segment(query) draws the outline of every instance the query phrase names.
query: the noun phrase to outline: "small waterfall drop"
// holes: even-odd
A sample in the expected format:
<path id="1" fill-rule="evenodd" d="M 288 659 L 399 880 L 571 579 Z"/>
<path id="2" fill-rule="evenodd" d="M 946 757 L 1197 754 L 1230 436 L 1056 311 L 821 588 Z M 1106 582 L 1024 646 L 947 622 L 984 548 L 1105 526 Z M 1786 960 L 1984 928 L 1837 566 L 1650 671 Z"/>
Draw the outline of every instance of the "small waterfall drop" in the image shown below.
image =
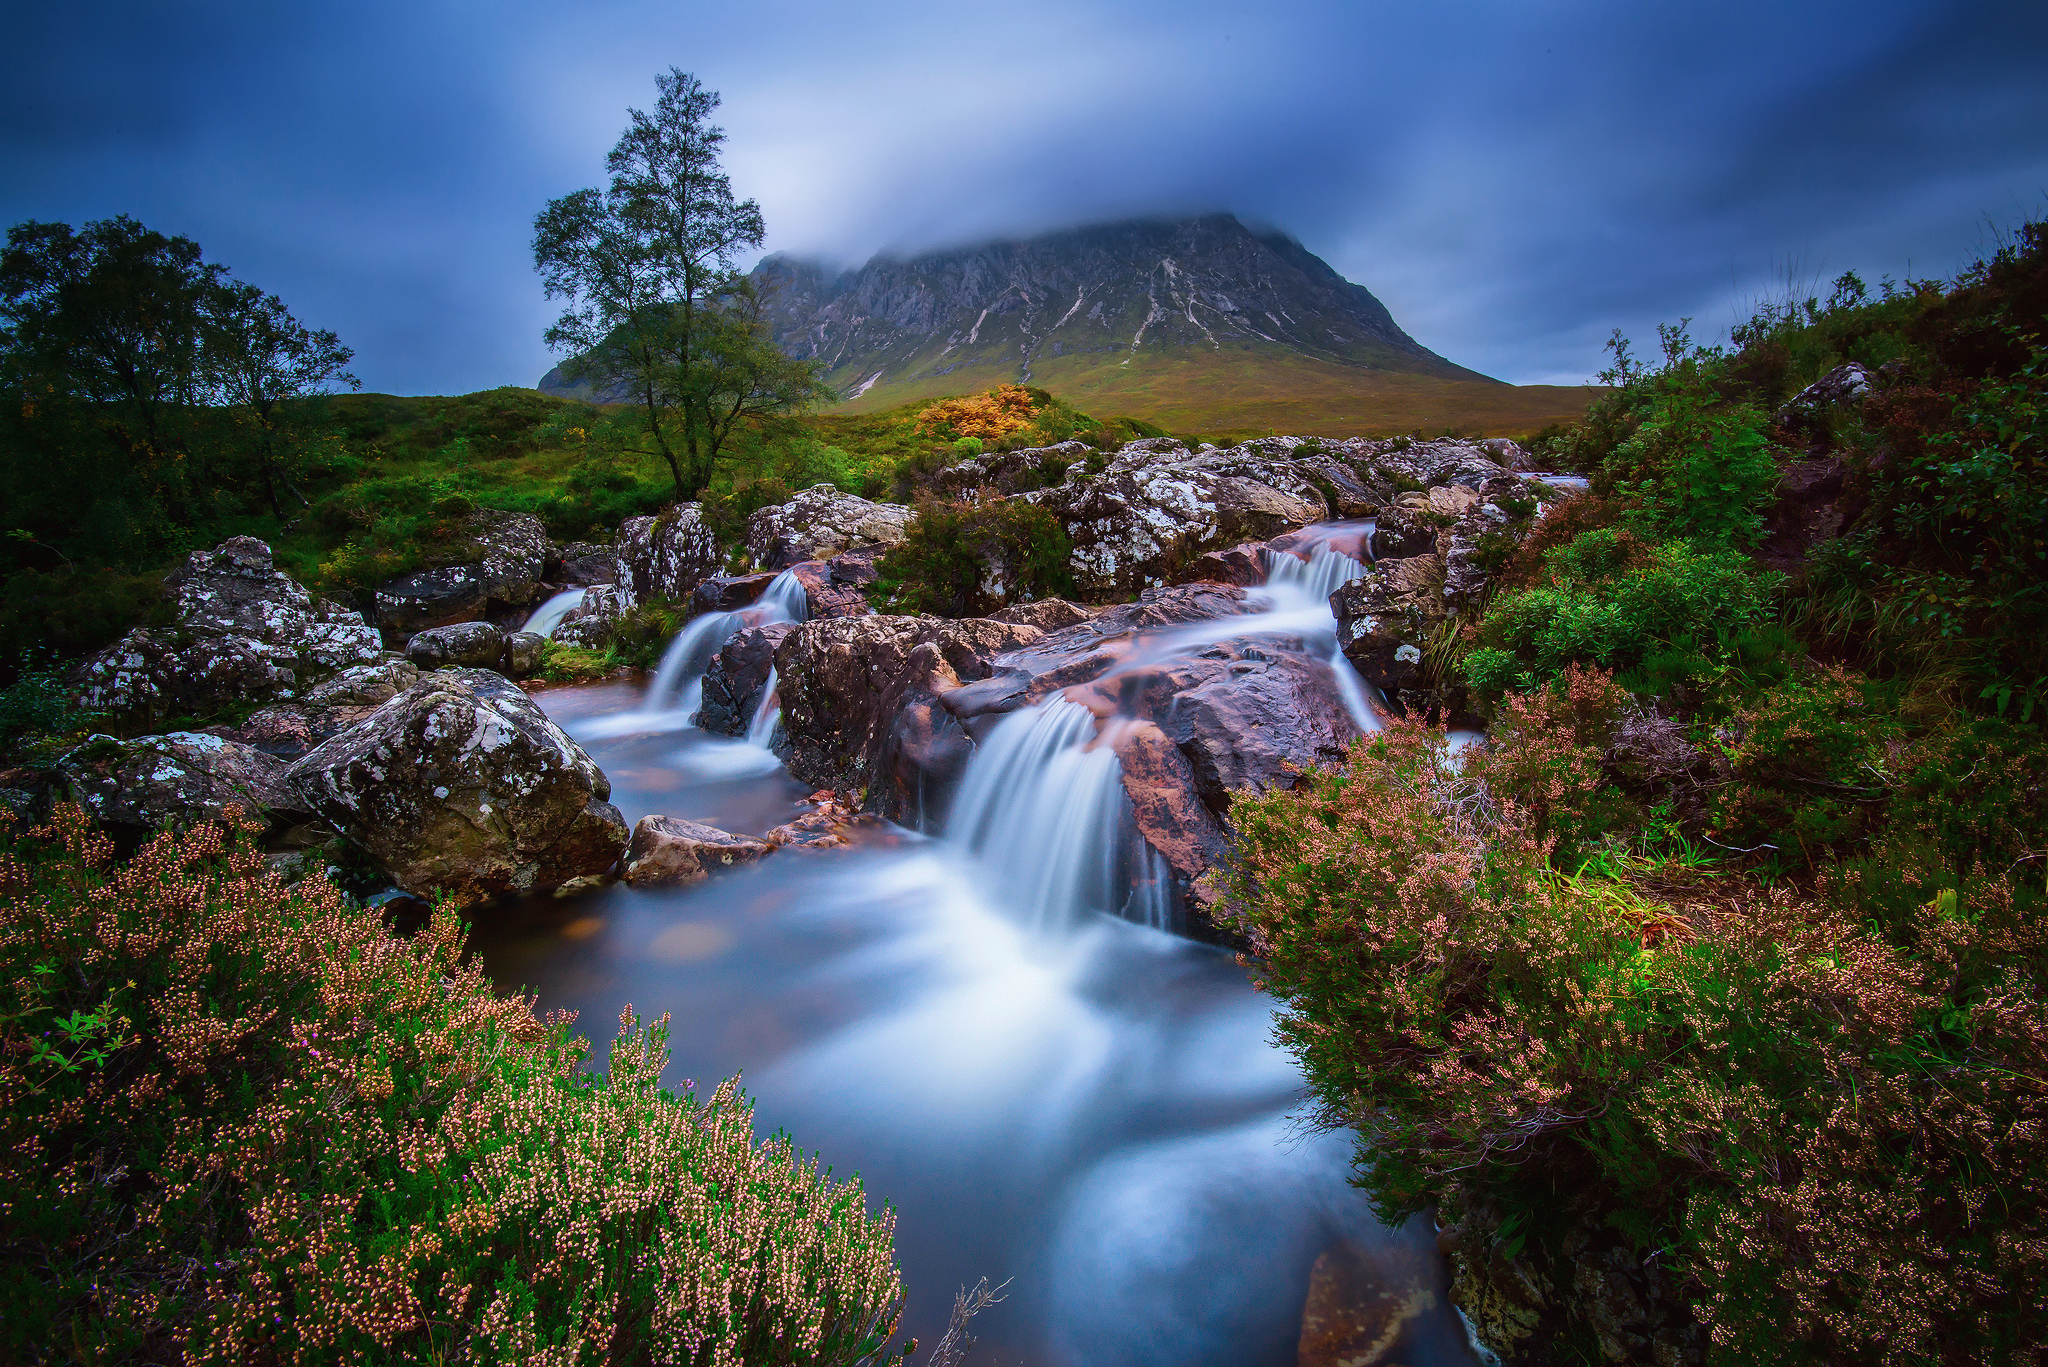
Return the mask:
<path id="1" fill-rule="evenodd" d="M 771 665 L 761 699 L 745 738 L 747 743 L 765 749 L 770 747 L 781 718 L 778 690 L 778 678 L 775 669 Z"/>
<path id="2" fill-rule="evenodd" d="M 1265 592 L 1275 612 L 1305 613 L 1317 619 L 1314 629 L 1304 633 L 1304 643 L 1319 651 L 1331 668 L 1347 710 L 1362 730 L 1378 730 L 1382 724 L 1364 681 L 1342 651 L 1328 599 L 1340 586 L 1365 576 L 1366 566 L 1326 544 L 1316 544 L 1304 558 L 1285 551 L 1265 550 L 1267 581 Z"/>
<path id="3" fill-rule="evenodd" d="M 776 576 L 753 605 L 734 611 L 703 614 L 689 622 L 667 646 L 645 696 L 644 711 L 652 713 L 679 713 L 686 718 L 695 716 L 701 703 L 703 677 L 718 651 L 742 628 L 786 621 L 803 622 L 807 617 L 807 593 L 801 581 L 787 569 Z"/>
<path id="4" fill-rule="evenodd" d="M 992 872 L 1006 899 L 1035 930 L 1057 931 L 1073 925 L 1088 911 L 1118 912 L 1130 899 L 1121 891 L 1119 874 L 1134 845 L 1151 848 L 1133 835 L 1117 757 L 1088 709 L 1058 695 L 1008 716 L 992 730 L 969 766 L 947 827 L 947 837 L 978 857 Z M 1130 883 L 1144 886 L 1135 917 L 1165 925 L 1170 898 L 1158 865 L 1143 867 Z"/>
<path id="5" fill-rule="evenodd" d="M 533 633 L 551 639 L 552 633 L 570 613 L 584 602 L 587 590 L 583 588 L 575 588 L 552 595 L 532 613 L 520 630 Z"/>

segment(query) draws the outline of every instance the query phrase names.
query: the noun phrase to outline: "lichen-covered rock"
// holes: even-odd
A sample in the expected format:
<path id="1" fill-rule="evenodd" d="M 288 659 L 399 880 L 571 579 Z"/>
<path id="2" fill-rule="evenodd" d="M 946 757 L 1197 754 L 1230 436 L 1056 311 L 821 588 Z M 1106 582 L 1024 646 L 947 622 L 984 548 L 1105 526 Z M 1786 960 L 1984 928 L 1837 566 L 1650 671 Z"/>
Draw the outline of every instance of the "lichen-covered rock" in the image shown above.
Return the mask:
<path id="1" fill-rule="evenodd" d="M 510 677 L 523 678 L 530 676 L 539 668 L 549 639 L 535 632 L 518 631 L 506 637 L 504 655 L 504 670 Z"/>
<path id="2" fill-rule="evenodd" d="M 1263 555 L 1264 547 L 1257 543 L 1246 543 L 1219 550 L 1206 552 L 1173 578 L 1175 583 L 1209 582 L 1230 584 L 1242 587 L 1257 587 L 1265 582 L 1267 571 Z"/>
<path id="3" fill-rule="evenodd" d="M 1077 478 L 1073 471 L 1063 485 L 1020 495 L 1053 513 L 1065 529 L 1072 549 L 1069 566 L 1077 590 L 1087 599 L 1126 597 L 1178 577 L 1181 569 L 1205 552 L 1248 541 L 1261 541 L 1288 529 L 1325 519 L 1328 507 L 1318 487 L 1285 460 L 1262 460 L 1219 450 L 1192 455 L 1176 443 L 1132 442 L 1099 474 Z"/>
<path id="4" fill-rule="evenodd" d="M 545 566 L 544 576 L 548 583 L 559 588 L 589 587 L 616 583 L 618 573 L 616 548 L 610 544 L 586 542 L 573 542 L 554 547 Z"/>
<path id="5" fill-rule="evenodd" d="M 988 489 L 1007 495 L 1025 492 L 1061 483 L 1069 469 L 1095 454 L 1094 449 L 1078 441 L 1067 441 L 1047 447 L 988 453 L 942 469 L 933 478 L 940 491 L 957 496 Z"/>
<path id="6" fill-rule="evenodd" d="M 590 649 L 601 649 L 612 639 L 629 608 L 623 588 L 611 585 L 598 585 L 588 589 L 582 602 L 557 625 L 550 639 L 558 643 Z"/>
<path id="7" fill-rule="evenodd" d="M 282 824 L 301 819 L 310 811 L 286 780 L 286 764 L 273 756 L 240 743 L 202 732 L 175 732 L 121 741 L 97 735 L 67 754 L 57 765 L 56 791 L 82 807 L 103 825 L 137 834 L 224 818 L 231 807 L 246 818 Z"/>
<path id="8" fill-rule="evenodd" d="M 424 672 L 448 667 L 498 669 L 505 652 L 505 632 L 489 622 L 473 621 L 432 628 L 416 633 L 406 642 L 405 653 L 407 660 Z"/>
<path id="9" fill-rule="evenodd" d="M 1833 369 L 1791 399 L 1774 414 L 1774 422 L 1780 427 L 1793 432 L 1818 429 L 1828 409 L 1836 405 L 1859 401 L 1871 393 L 1872 375 L 1867 368 L 1857 362 L 1848 362 Z"/>
<path id="10" fill-rule="evenodd" d="M 230 705 L 293 697 L 329 673 L 382 657 L 382 642 L 360 615 L 327 600 L 318 600 L 273 566 L 269 546 L 253 538 L 237 536 L 211 551 L 193 552 L 185 566 L 165 581 L 177 620 L 172 628 L 139 628 L 74 670 L 71 679 L 81 708 L 108 714 L 128 726 L 143 726 L 173 715 L 208 715 Z"/>
<path id="11" fill-rule="evenodd" d="M 407 659 L 388 655 L 377 661 L 354 666 L 335 675 L 306 693 L 304 701 L 311 705 L 325 707 L 359 707 L 380 705 L 410 688 L 418 681 L 421 670 Z"/>
<path id="12" fill-rule="evenodd" d="M 400 887 L 420 897 L 443 891 L 466 903 L 525 893 L 608 872 L 628 840 L 624 818 L 607 800 L 611 786 L 599 767 L 515 685 L 488 670 L 458 669 L 424 675 L 417 684 L 292 764 L 289 780 L 310 806 L 384 867 Z"/>
<path id="13" fill-rule="evenodd" d="M 618 605 L 626 609 L 651 600 L 686 602 L 701 582 L 718 572 L 722 564 L 715 533 L 703 520 L 701 503 L 690 502 L 673 505 L 658 516 L 629 518 L 623 523 L 616 544 L 615 575 Z"/>
<path id="14" fill-rule="evenodd" d="M 763 839 L 733 834 L 708 825 L 666 815 L 648 815 L 634 825 L 620 874 L 627 883 L 643 886 L 673 886 L 699 883 L 712 874 L 752 863 L 776 848 Z"/>
<path id="15" fill-rule="evenodd" d="M 377 589 L 374 598 L 379 626 L 396 640 L 406 639 L 422 629 L 481 619 L 533 604 L 540 595 L 542 576 L 553 550 L 543 523 L 531 515 L 479 509 L 466 517 L 463 540 L 454 552 L 461 561 L 395 578 Z"/>
<path id="16" fill-rule="evenodd" d="M 800 491 L 786 503 L 757 509 L 749 518 L 745 545 L 756 566 L 775 571 L 811 560 L 828 560 L 859 548 L 902 543 L 913 512 L 908 506 L 874 502 L 839 490 L 825 483 Z"/>
<path id="17" fill-rule="evenodd" d="M 1331 596 L 1331 607 L 1338 621 L 1338 641 L 1347 659 L 1369 683 L 1394 700 L 1422 679 L 1424 654 L 1446 614 L 1442 583 L 1442 561 L 1434 553 L 1379 562 L 1364 576 L 1340 586 Z"/>

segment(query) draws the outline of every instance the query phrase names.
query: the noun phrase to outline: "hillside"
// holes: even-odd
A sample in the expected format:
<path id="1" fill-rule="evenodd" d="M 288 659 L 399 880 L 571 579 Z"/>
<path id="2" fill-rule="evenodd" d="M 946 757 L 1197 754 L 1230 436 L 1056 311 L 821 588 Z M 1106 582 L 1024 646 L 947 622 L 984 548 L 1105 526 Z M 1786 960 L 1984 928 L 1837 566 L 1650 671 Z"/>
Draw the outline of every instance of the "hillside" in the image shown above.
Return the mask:
<path id="1" fill-rule="evenodd" d="M 896 259 L 884 255 L 846 272 L 782 254 L 763 259 L 752 275 L 770 296 L 768 315 L 777 341 L 795 357 L 817 359 L 847 412 L 876 411 L 931 397 L 975 392 L 1006 381 L 1047 388 L 1092 411 L 1127 414 L 1177 430 L 1229 433 L 1308 430 L 1330 435 L 1383 435 L 1423 427 L 1519 433 L 1582 414 L 1592 393 L 1580 387 L 1516 387 L 1478 374 L 1429 351 L 1404 332 L 1381 302 L 1283 233 L 1257 233 L 1228 214 L 1176 220 L 1133 220 Z M 566 396 L 577 393 L 551 371 L 539 387 Z"/>

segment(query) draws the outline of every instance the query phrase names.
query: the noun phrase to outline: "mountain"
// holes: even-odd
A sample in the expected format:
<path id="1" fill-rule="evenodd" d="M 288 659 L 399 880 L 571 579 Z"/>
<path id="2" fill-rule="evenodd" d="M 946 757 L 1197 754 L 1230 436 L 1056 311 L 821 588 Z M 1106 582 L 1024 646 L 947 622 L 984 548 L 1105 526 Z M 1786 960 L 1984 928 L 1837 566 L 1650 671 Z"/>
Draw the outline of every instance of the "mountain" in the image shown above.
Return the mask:
<path id="1" fill-rule="evenodd" d="M 1402 330 L 1382 303 L 1284 233 L 1254 231 L 1227 213 L 1182 219 L 1137 219 L 897 258 L 882 255 L 847 271 L 777 253 L 754 267 L 776 341 L 794 356 L 817 359 L 846 411 L 869 411 L 1013 381 L 1045 387 L 1092 413 L 1141 416 L 1183 431 L 1313 430 L 1334 435 L 1452 425 L 1515 433 L 1583 411 L 1588 393 L 1578 389 L 1517 388 L 1473 372 L 1429 351 Z M 566 393 L 552 371 L 541 387 Z"/>

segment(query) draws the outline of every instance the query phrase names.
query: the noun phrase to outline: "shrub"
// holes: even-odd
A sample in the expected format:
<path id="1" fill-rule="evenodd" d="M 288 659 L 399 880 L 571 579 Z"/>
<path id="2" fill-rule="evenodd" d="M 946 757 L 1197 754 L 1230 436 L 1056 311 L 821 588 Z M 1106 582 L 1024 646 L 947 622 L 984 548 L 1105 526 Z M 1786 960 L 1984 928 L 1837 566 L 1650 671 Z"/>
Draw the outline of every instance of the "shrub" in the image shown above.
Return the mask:
<path id="1" fill-rule="evenodd" d="M 955 440 L 962 438 L 994 439 L 1027 428 L 1041 403 L 1028 388 L 1013 384 L 1002 384 L 982 394 L 958 398 L 941 399 L 929 405 L 918 415 L 915 426 L 920 435 Z"/>
<path id="2" fill-rule="evenodd" d="M 1472 686 L 1488 693 L 1550 679 L 1574 662 L 1622 671 L 1650 664 L 1665 678 L 1680 678 L 1708 669 L 1724 658 L 1740 633 L 1759 627 L 1775 611 L 1772 594 L 1781 576 L 1757 571 L 1743 555 L 1729 550 L 1702 551 L 1684 542 L 1649 543 L 1622 530 L 1606 528 L 1585 532 L 1544 556 L 1544 583 L 1502 593 L 1487 610 L 1478 630 L 1485 647 L 1466 663 Z"/>
<path id="3" fill-rule="evenodd" d="M 870 1218 L 858 1181 L 832 1182 L 781 1137 L 755 1142 L 748 1105 L 730 1082 L 705 1101 L 661 1089 L 666 1019 L 644 1027 L 626 1010 L 605 1072 L 593 1073 L 564 1016 L 536 1021 L 525 1001 L 495 997 L 444 907 L 413 940 L 398 940 L 322 881 L 287 890 L 251 846 L 213 826 L 158 837 L 125 862 L 74 808 L 0 852 L 0 1126 L 0 1296 L 10 1308 L 0 1332 L 11 1359 L 62 1351 L 102 1361 L 574 1361 L 585 1344 L 612 1361 L 849 1363 L 882 1357 L 900 1299 L 888 1214 Z"/>
<path id="4" fill-rule="evenodd" d="M 1277 1033 L 1304 1064 L 1324 1122 L 1357 1128 L 1359 1178 L 1389 1219 L 1441 1200 L 1449 1211 L 1504 1211 L 1498 1233 L 1551 1288 L 1574 1286 L 1587 1229 L 1622 1245 L 1627 1267 L 1665 1267 L 1725 1363 L 2019 1361 L 2048 1348 L 2048 1311 L 2035 1293 L 2048 1268 L 2048 1014 L 2048 933 L 2038 881 L 2018 884 L 2003 867 L 1929 885 L 1889 939 L 1848 892 L 1702 884 L 1700 878 L 1563 876 L 1548 865 L 1544 829 L 1510 791 L 1488 785 L 1485 755 L 1458 773 L 1441 732 L 1399 719 L 1355 745 L 1348 767 L 1308 774 L 1296 789 L 1240 799 L 1229 908 L 1260 958 L 1257 980 L 1283 1004 Z"/>
<path id="5" fill-rule="evenodd" d="M 979 616 L 1016 602 L 1072 592 L 1069 537 L 1055 516 L 1034 504 L 1015 498 L 968 503 L 927 499 L 920 501 L 904 542 L 891 549 L 878 564 L 879 577 L 871 592 L 896 609 L 959 617 Z"/>
<path id="6" fill-rule="evenodd" d="M 793 495 L 792 487 L 782 478 L 768 477 L 738 483 L 729 494 L 700 491 L 703 521 L 712 529 L 721 545 L 733 545 L 744 542 L 748 518 L 759 509 L 787 502 Z"/>

